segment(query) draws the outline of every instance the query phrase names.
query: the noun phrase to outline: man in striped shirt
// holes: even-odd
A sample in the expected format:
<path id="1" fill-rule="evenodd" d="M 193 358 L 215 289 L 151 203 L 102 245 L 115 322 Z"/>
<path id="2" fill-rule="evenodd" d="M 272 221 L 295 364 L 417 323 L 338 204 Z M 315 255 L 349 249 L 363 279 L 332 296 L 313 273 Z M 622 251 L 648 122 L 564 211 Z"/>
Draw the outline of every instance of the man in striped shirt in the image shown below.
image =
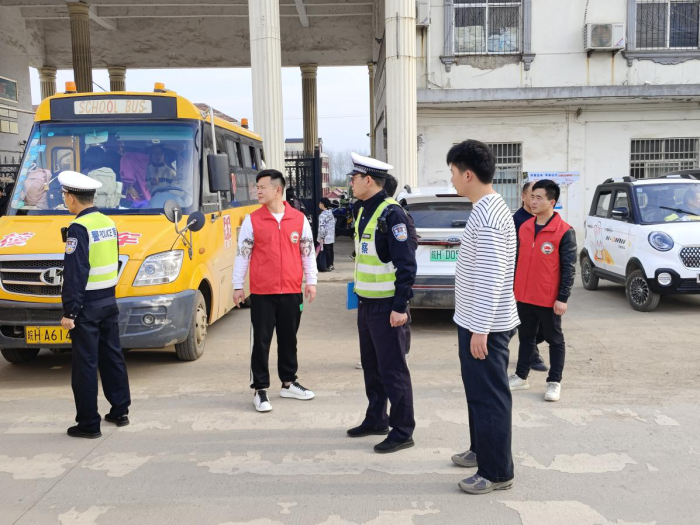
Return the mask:
<path id="1" fill-rule="evenodd" d="M 471 200 L 473 208 L 463 234 L 456 267 L 455 308 L 454 320 L 458 327 L 458 343 L 462 377 L 467 398 L 471 444 L 468 451 L 452 456 L 453 463 L 463 467 L 478 467 L 476 474 L 459 482 L 460 488 L 469 494 L 482 494 L 511 488 L 514 476 L 511 448 L 512 401 L 508 380 L 509 343 L 519 322 L 513 291 L 513 282 L 517 245 L 516 230 L 509 208 L 492 186 L 495 170 L 495 159 L 487 145 L 474 140 L 468 140 L 453 147 L 446 157 L 452 173 L 452 182 L 458 194 Z"/>

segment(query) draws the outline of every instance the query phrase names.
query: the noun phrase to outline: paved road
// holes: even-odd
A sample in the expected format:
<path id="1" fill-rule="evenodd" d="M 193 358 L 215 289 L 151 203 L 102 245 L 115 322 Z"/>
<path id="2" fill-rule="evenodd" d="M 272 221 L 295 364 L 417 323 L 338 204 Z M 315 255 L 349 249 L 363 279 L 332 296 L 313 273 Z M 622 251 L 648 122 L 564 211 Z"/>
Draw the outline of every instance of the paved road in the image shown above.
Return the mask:
<path id="1" fill-rule="evenodd" d="M 170 351 L 133 351 L 127 357 L 133 394 L 132 425 L 118 430 L 104 423 L 100 440 L 76 440 L 64 436 L 73 416 L 69 355 L 42 353 L 36 361 L 20 366 L 0 362 L 0 524 L 108 525 L 112 524 L 279 525 L 412 525 L 435 524 L 578 525 L 697 524 L 700 520 L 696 496 L 700 493 L 700 342 L 698 338 L 700 299 L 665 298 L 656 313 L 642 314 L 630 310 L 621 287 L 605 284 L 595 293 L 577 287 L 564 323 L 569 350 L 561 403 L 544 403 L 545 375 L 535 373 L 532 390 L 514 395 L 514 446 L 517 479 L 513 490 L 474 497 L 460 492 L 456 483 L 473 471 L 452 466 L 449 455 L 468 446 L 467 412 L 458 368 L 456 333 L 448 312 L 415 312 L 411 359 L 418 425 L 415 448 L 385 457 L 371 452 L 377 438 L 348 439 L 344 430 L 360 421 L 365 405 L 361 373 L 354 368 L 358 355 L 353 313 L 344 310 L 344 284 L 351 264 L 346 257 L 335 273 L 323 274 L 317 301 L 305 309 L 300 336 L 300 381 L 318 394 L 309 403 L 278 398 L 276 389 L 271 390 L 272 413 L 256 414 L 248 386 L 249 311 L 235 311 L 211 327 L 206 353 L 197 363 L 180 363 Z M 341 261 L 348 246 L 340 246 Z"/>

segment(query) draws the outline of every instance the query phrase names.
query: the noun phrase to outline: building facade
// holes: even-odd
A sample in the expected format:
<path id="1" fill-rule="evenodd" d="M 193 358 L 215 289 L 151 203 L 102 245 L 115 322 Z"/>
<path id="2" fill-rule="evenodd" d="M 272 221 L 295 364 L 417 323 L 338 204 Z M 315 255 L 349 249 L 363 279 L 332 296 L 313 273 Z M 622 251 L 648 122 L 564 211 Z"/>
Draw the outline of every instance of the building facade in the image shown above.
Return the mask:
<path id="1" fill-rule="evenodd" d="M 444 158 L 451 145 L 472 137 L 491 144 L 498 161 L 497 186 L 513 208 L 519 206 L 519 189 L 530 173 L 575 172 L 581 177 L 563 192 L 561 213 L 580 232 L 596 186 L 607 178 L 624 176 L 653 177 L 678 168 L 698 167 L 700 160 L 700 0 L 475 0 L 417 0 L 416 36 L 417 126 L 417 180 L 419 185 L 446 185 L 451 177 Z M 374 80 L 374 113 L 373 146 L 379 158 L 386 158 L 391 129 L 387 129 L 384 65 L 388 39 L 381 5 L 377 4 Z"/>

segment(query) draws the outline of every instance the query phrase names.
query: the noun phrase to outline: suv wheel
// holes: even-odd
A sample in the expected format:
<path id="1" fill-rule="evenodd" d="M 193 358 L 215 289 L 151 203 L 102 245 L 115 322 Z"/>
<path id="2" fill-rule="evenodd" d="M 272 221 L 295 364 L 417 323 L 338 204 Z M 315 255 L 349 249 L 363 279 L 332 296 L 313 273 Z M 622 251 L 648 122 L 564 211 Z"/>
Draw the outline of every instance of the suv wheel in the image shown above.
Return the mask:
<path id="1" fill-rule="evenodd" d="M 661 295 L 651 290 L 647 280 L 641 270 L 636 270 L 627 275 L 626 286 L 626 295 L 629 302 L 633 309 L 643 312 L 650 312 L 657 308 L 661 299 Z"/>
<path id="2" fill-rule="evenodd" d="M 587 290 L 592 291 L 597 289 L 599 284 L 599 278 L 594 272 L 594 268 L 592 262 L 588 256 L 584 256 L 581 260 L 581 276 L 583 287 Z"/>

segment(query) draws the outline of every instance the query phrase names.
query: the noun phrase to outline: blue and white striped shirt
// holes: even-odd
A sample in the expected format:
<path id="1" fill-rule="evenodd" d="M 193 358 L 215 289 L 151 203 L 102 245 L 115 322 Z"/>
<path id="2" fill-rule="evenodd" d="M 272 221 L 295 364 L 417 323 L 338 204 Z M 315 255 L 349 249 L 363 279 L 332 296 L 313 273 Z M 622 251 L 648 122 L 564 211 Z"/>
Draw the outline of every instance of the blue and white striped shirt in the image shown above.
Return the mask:
<path id="1" fill-rule="evenodd" d="M 513 284 L 517 246 L 517 239 L 515 227 L 510 210 L 499 194 L 488 194 L 475 203 L 463 233 L 456 267 L 455 306 L 454 320 L 456 324 L 474 333 L 485 334 L 512 330 L 520 324 L 513 289 Z"/>

